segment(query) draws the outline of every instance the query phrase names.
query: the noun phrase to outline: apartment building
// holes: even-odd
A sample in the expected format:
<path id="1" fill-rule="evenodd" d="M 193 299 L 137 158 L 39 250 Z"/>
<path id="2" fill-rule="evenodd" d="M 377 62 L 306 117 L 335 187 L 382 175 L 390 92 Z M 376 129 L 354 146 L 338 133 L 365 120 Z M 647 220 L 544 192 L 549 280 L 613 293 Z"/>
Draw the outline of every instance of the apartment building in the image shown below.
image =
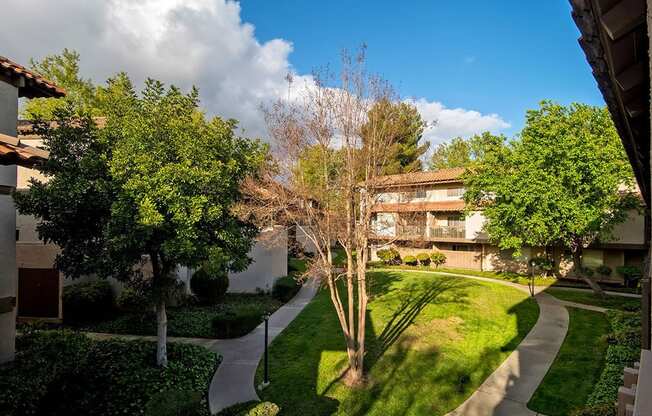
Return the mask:
<path id="1" fill-rule="evenodd" d="M 374 208 L 373 227 L 375 235 L 371 259 L 377 259 L 377 250 L 389 246 L 396 247 L 402 255 L 415 254 L 422 252 L 442 251 L 446 254 L 448 267 L 482 270 L 503 270 L 527 272 L 529 260 L 546 252 L 552 256 L 559 268 L 558 274 L 572 278 L 572 257 L 562 247 L 522 247 L 520 258 L 515 258 L 512 250 L 501 250 L 495 245 L 490 243 L 487 235 L 482 231 L 485 219 L 480 211 L 465 215 L 464 188 L 461 177 L 465 169 L 453 168 L 430 172 L 416 172 L 382 177 L 375 183 L 378 194 Z M 609 266 L 615 272 L 608 276 L 597 276 L 600 280 L 618 282 L 622 279 L 615 271 L 618 266 L 629 265 L 641 266 L 645 255 L 645 217 L 636 211 L 631 211 L 626 222 L 615 227 L 613 240 L 594 244 L 585 250 L 583 261 L 585 266 L 593 268 L 603 264 Z"/>

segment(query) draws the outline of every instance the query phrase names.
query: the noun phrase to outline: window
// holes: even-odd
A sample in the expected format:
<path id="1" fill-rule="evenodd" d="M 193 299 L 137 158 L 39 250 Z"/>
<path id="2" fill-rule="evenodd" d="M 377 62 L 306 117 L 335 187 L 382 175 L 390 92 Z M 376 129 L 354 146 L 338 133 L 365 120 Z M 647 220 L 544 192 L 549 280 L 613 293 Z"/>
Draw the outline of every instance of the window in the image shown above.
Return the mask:
<path id="1" fill-rule="evenodd" d="M 452 215 L 447 217 L 447 222 L 449 227 L 462 228 L 464 227 L 464 217 L 463 219 L 461 215 Z"/>
<path id="2" fill-rule="evenodd" d="M 464 188 L 447 188 L 447 197 L 456 197 L 458 198 L 463 196 L 464 194 Z"/>
<path id="3" fill-rule="evenodd" d="M 453 244 L 452 246 L 452 250 L 455 251 L 473 251 L 473 246 L 468 244 Z"/>
<path id="4" fill-rule="evenodd" d="M 418 190 L 404 192 L 400 194 L 400 202 L 410 202 L 415 200 L 424 199 L 426 198 L 426 190 L 424 189 L 416 189 Z"/>
<path id="5" fill-rule="evenodd" d="M 18 229 L 16 229 L 15 236 L 15 240 L 18 241 L 20 240 L 20 230 Z"/>

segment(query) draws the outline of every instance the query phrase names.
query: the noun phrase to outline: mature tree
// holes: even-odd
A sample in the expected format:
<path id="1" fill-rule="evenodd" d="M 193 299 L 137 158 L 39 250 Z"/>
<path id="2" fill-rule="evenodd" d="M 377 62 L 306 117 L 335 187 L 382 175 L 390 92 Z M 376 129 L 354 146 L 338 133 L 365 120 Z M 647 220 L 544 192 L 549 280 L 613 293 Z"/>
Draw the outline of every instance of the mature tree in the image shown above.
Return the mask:
<path id="1" fill-rule="evenodd" d="M 266 151 L 261 143 L 235 136 L 236 121 L 214 118 L 209 120 L 198 110 L 197 90 L 185 95 L 173 86 L 167 89 L 160 82 L 148 80 L 141 95 L 137 95 L 125 74 L 108 81 L 101 95 L 107 120 L 105 128 L 98 129 L 89 115 L 78 117 L 79 111 L 71 106 L 55 110 L 57 124 L 41 123 L 36 126 L 50 152 L 50 158 L 40 169 L 49 179 L 46 183 L 33 179 L 29 191 L 14 195 L 20 213 L 36 216 L 39 220 L 37 230 L 41 239 L 58 245 L 62 249 L 56 260 L 56 267 L 71 278 L 92 274 L 140 284 L 156 302 L 158 329 L 157 364 L 167 366 L 166 339 L 167 330 L 166 303 L 179 286 L 173 273 L 178 265 L 195 267 L 210 258 L 220 257 L 225 270 L 242 270 L 250 263 L 247 253 L 257 232 L 256 227 L 236 217 L 230 207 L 239 200 L 241 179 L 257 171 Z M 147 265 L 151 266 L 151 273 L 143 272 Z"/>
<path id="2" fill-rule="evenodd" d="M 358 384 L 364 381 L 365 334 L 369 283 L 366 267 L 372 222 L 372 208 L 378 195 L 374 182 L 396 158 L 388 151 L 401 136 L 397 131 L 401 124 L 387 121 L 401 119 L 403 106 L 397 105 L 387 84 L 376 77 L 369 76 L 364 69 L 364 53 L 352 58 L 346 52 L 343 56 L 342 74 L 338 81 L 327 84 L 324 80 L 334 79 L 328 74 L 315 74 L 316 85 L 308 87 L 299 94 L 304 99 L 296 102 L 280 101 L 266 109 L 266 118 L 275 148 L 277 170 L 264 186 L 268 192 L 261 192 L 258 200 L 253 204 L 264 215 L 282 215 L 315 246 L 316 254 L 305 276 L 319 278 L 328 289 L 344 338 L 348 359 L 348 369 L 344 380 L 350 384 Z M 346 251 L 346 264 L 342 272 L 332 265 L 332 244 L 337 241 Z M 380 105 L 388 107 L 383 117 L 368 116 L 372 107 L 378 109 Z M 283 185 L 273 179 L 282 178 Z M 309 159 L 309 169 L 303 169 Z"/>
<path id="3" fill-rule="evenodd" d="M 396 136 L 390 139 L 392 143 L 387 150 L 389 157 L 381 172 L 383 175 L 404 173 L 422 170 L 421 156 L 428 150 L 429 143 L 420 144 L 424 127 L 424 123 L 416 107 L 410 103 L 380 99 L 367 112 L 368 121 L 361 127 L 361 136 L 363 141 L 374 141 L 371 137 L 371 130 L 374 125 L 383 125 L 383 130 L 390 131 Z"/>
<path id="4" fill-rule="evenodd" d="M 524 128 L 519 139 L 506 146 L 501 145 L 490 146 L 465 177 L 465 198 L 471 209 L 482 209 L 487 220 L 485 227 L 491 239 L 502 249 L 515 249 L 517 254 L 522 246 L 545 246 L 561 244 L 572 252 L 575 273 L 580 276 L 597 292 L 601 292 L 600 286 L 582 272 L 582 250 L 597 240 L 611 237 L 614 225 L 625 220 L 628 211 L 638 205 L 631 169 L 608 112 L 605 108 L 576 104 L 566 107 L 550 102 L 543 102 L 539 109 L 528 111 Z"/>
<path id="5" fill-rule="evenodd" d="M 482 159 L 486 149 L 504 143 L 506 137 L 493 135 L 489 132 L 483 132 L 482 134 L 476 135 L 469 138 L 456 137 L 449 142 L 440 143 L 435 149 L 431 158 L 430 165 L 431 170 L 460 167 L 469 167 L 474 161 Z"/>
<path id="6" fill-rule="evenodd" d="M 32 70 L 55 83 L 66 90 L 66 96 L 61 98 L 42 98 L 29 100 L 24 103 L 21 116 L 27 119 L 38 119 L 49 120 L 53 119 L 55 110 L 70 104 L 78 109 L 89 112 L 93 115 L 99 115 L 95 96 L 96 89 L 91 80 L 82 78 L 79 73 L 79 63 L 80 57 L 78 53 L 72 50 L 64 49 L 60 55 L 50 55 L 39 61 L 32 59 L 29 64 Z"/>

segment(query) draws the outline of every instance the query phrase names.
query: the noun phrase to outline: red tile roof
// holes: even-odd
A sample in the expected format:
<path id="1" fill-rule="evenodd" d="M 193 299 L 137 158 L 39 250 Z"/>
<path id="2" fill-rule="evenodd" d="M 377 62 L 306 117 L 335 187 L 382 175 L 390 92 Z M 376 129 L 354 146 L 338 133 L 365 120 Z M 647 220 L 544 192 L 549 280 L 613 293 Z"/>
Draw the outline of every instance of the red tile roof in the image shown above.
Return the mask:
<path id="1" fill-rule="evenodd" d="M 434 211 L 445 212 L 462 211 L 465 207 L 465 202 L 462 200 L 454 200 L 450 201 L 426 202 L 400 203 L 385 203 L 375 204 L 372 208 L 372 212 L 419 212 Z"/>
<path id="2" fill-rule="evenodd" d="M 50 81 L 1 55 L 0 58 L 0 79 L 7 79 L 19 88 L 19 97 L 35 98 L 42 97 L 61 97 L 65 95 L 65 91 Z"/>
<path id="3" fill-rule="evenodd" d="M 419 185 L 437 183 L 442 183 L 461 182 L 461 176 L 465 170 L 464 168 L 450 168 L 434 171 L 424 171 L 382 176 L 375 179 L 375 187 L 385 187 L 402 186 Z"/>
<path id="4" fill-rule="evenodd" d="M 26 167 L 31 167 L 46 160 L 50 156 L 48 151 L 40 149 L 20 143 L 20 140 L 14 137 L 2 134 L 0 134 L 0 165 L 18 165 Z"/>

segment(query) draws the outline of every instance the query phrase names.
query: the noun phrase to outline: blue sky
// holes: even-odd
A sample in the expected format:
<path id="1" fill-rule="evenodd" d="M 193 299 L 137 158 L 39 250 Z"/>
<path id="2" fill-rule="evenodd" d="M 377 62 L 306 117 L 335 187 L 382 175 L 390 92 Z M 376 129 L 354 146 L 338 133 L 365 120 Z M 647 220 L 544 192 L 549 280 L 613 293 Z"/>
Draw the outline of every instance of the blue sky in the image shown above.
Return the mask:
<path id="1" fill-rule="evenodd" d="M 460 107 L 487 113 L 496 113 L 513 126 L 504 132 L 511 135 L 522 128 L 525 110 L 536 107 L 541 99 L 552 99 L 566 104 L 575 101 L 596 105 L 604 104 L 583 53 L 577 42 L 579 34 L 570 14 L 570 6 L 567 0 L 521 1 L 510 0 L 492 1 L 414 1 L 410 2 L 382 1 L 332 1 L 326 2 L 245 0 L 240 3 L 242 20 L 254 25 L 256 38 L 262 42 L 278 38 L 291 42 L 294 48 L 288 59 L 298 73 L 307 73 L 317 66 L 337 62 L 341 48 L 354 48 L 362 42 L 368 43 L 368 67 L 390 80 L 404 97 L 420 97 L 444 103 L 448 107 Z"/>

